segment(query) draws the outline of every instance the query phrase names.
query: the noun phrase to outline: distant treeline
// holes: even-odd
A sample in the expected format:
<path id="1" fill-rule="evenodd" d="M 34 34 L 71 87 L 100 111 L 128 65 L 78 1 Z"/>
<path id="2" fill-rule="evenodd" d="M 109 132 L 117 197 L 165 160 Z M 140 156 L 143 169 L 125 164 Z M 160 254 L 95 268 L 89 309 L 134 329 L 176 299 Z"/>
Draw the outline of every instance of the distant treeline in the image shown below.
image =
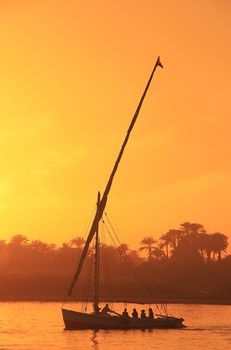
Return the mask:
<path id="1" fill-rule="evenodd" d="M 116 246 L 103 243 L 100 246 L 100 294 L 103 299 L 133 299 L 142 298 L 150 301 L 153 297 L 158 300 L 191 299 L 229 299 L 231 294 L 231 255 L 227 255 L 228 237 L 220 232 L 208 233 L 201 224 L 185 222 L 177 229 L 171 229 L 156 240 L 151 236 L 146 236 L 140 241 L 138 250 L 131 250 L 125 242 Z M 38 240 L 30 240 L 24 235 L 18 234 L 11 237 L 9 242 L 0 239 L 0 276 L 1 280 L 0 297 L 6 299 L 17 298 L 21 299 L 42 298 L 63 298 L 66 294 L 85 241 L 82 237 L 75 237 L 69 242 L 63 243 L 61 247 Z M 79 299 L 91 298 L 94 275 L 94 250 L 90 249 L 78 284 L 75 293 Z"/>

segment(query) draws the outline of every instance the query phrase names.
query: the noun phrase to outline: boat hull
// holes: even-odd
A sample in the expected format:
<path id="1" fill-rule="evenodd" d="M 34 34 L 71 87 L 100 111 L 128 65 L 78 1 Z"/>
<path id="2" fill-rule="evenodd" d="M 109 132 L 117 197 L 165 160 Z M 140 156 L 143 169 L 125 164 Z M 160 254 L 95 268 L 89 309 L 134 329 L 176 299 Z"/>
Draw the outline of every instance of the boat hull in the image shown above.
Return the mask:
<path id="1" fill-rule="evenodd" d="M 127 318 L 120 316 L 114 316 L 106 315 L 98 314 L 100 315 L 90 314 L 64 309 L 62 309 L 63 318 L 65 326 L 65 329 L 69 330 L 92 329 L 96 330 L 103 329 L 144 329 L 167 328 L 180 328 L 184 327 L 182 318 L 170 317 L 168 316 L 164 317 L 160 317 L 153 319 L 145 318 L 147 319 L 137 319 Z"/>

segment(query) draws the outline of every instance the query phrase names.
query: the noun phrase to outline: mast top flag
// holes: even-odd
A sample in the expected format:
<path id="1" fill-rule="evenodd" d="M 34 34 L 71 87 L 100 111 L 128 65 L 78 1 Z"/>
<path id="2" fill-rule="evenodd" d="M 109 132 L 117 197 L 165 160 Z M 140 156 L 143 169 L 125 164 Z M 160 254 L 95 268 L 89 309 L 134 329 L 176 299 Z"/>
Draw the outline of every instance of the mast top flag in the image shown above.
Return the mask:
<path id="1" fill-rule="evenodd" d="M 163 65 L 161 64 L 160 57 L 158 57 L 154 66 L 151 74 L 142 96 L 136 110 L 129 127 L 125 138 L 115 163 L 107 184 L 104 191 L 102 198 L 98 204 L 96 213 L 91 227 L 87 238 L 75 273 L 69 290 L 67 295 L 71 296 L 76 282 L 80 274 L 84 260 L 87 254 L 89 246 L 97 230 L 98 224 L 102 217 L 104 210 L 106 206 L 108 195 L 110 191 L 112 183 L 120 161 L 132 130 L 136 121 L 144 99 L 151 82 L 156 69 L 158 66 L 163 68 Z"/>
<path id="2" fill-rule="evenodd" d="M 157 59 L 157 65 L 161 67 L 162 68 L 164 68 L 160 60 L 160 55 Z"/>

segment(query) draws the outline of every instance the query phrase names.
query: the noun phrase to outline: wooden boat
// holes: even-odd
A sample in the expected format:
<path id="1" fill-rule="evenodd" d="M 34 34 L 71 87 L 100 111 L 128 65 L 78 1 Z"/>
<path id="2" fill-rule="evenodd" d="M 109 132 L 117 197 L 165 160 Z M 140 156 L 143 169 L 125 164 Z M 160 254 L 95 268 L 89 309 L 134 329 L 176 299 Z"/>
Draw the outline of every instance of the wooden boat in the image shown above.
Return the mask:
<path id="1" fill-rule="evenodd" d="M 64 309 L 62 309 L 62 312 L 65 325 L 65 328 L 70 330 L 79 329 L 97 329 L 95 330 L 104 329 L 143 329 L 166 328 L 183 328 L 183 318 L 178 318 L 169 316 L 165 316 L 159 317 L 153 319 L 147 318 L 143 319 L 139 318 L 124 317 L 121 315 L 116 315 L 114 316 L 110 315 L 94 314 L 96 313 L 91 314 L 85 313 Z"/>
<path id="2" fill-rule="evenodd" d="M 157 67 L 163 68 L 159 57 L 158 57 L 142 96 L 129 127 L 125 138 L 115 163 L 104 192 L 102 198 L 100 197 L 100 193 L 98 193 L 96 213 L 87 238 L 75 273 L 69 290 L 68 295 L 72 297 L 73 290 L 79 278 L 83 265 L 85 259 L 87 255 L 90 244 L 95 237 L 95 274 L 94 289 L 93 312 L 91 313 L 80 312 L 63 308 L 62 309 L 62 313 L 65 326 L 66 329 L 130 329 L 142 329 L 165 328 L 178 328 L 183 327 L 183 318 L 181 318 L 170 316 L 166 313 L 154 318 L 132 318 L 128 316 L 124 316 L 114 312 L 103 314 L 105 313 L 100 312 L 99 303 L 99 233 L 98 231 L 99 223 L 102 218 L 106 205 L 108 196 L 112 185 L 113 179 L 115 175 L 120 161 L 132 130 L 139 114 L 143 102 Z"/>

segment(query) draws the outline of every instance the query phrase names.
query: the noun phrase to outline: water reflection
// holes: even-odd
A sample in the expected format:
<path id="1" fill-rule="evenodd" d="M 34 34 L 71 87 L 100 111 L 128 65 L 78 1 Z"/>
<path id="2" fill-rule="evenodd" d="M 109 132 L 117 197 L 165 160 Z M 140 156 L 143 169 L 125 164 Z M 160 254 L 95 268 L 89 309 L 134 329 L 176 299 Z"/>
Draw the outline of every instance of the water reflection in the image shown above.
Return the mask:
<path id="1" fill-rule="evenodd" d="M 98 344 L 99 346 L 99 340 L 98 342 L 97 337 L 99 330 L 93 330 L 92 333 L 92 337 L 91 335 L 90 339 L 93 345 L 93 348 L 97 350 L 99 349 Z"/>
<path id="2" fill-rule="evenodd" d="M 188 328 L 167 330 L 163 329 L 141 330 L 101 330 L 97 331 L 89 330 L 83 330 L 63 331 L 64 326 L 62 318 L 60 314 L 60 303 L 18 302 L 2 302 L 0 305 L 0 349 L 9 350 L 23 350 L 27 349 L 34 350 L 39 350 L 43 349 L 48 350 L 92 350 L 118 350 L 122 349 L 131 350 L 138 350 L 142 349 L 149 350 L 153 349 L 158 350 L 164 350 L 168 349 L 175 350 L 199 350 L 222 350 L 231 349 L 231 306 L 205 305 L 170 305 L 173 312 L 184 316 L 187 321 Z M 117 309 L 122 310 L 125 306 L 122 304 L 117 304 Z M 23 313 L 23 322 L 21 322 L 21 316 Z M 129 307 L 132 309 L 133 305 Z"/>

